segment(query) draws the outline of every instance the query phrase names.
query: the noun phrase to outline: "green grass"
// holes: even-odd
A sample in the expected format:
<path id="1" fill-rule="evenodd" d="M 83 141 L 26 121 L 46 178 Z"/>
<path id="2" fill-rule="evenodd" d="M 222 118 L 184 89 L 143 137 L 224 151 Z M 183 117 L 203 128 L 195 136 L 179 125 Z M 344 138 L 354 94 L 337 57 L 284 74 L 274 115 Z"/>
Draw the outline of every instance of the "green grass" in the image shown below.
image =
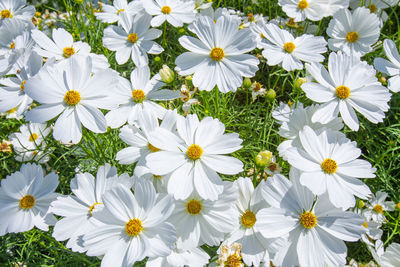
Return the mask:
<path id="1" fill-rule="evenodd" d="M 276 148 L 283 140 L 278 134 L 278 125 L 271 116 L 271 112 L 281 101 L 285 102 L 298 100 L 308 105 L 312 102 L 306 98 L 303 92 L 295 89 L 293 85 L 297 78 L 306 76 L 304 71 L 287 72 L 278 67 L 269 67 L 263 59 L 256 76 L 251 80 L 260 82 L 268 89 L 272 88 L 278 93 L 275 100 L 260 98 L 252 104 L 251 92 L 240 88 L 237 93 L 222 94 L 215 90 L 211 92 L 199 92 L 195 96 L 202 104 L 192 107 L 191 113 L 196 113 L 200 118 L 211 116 L 220 120 L 225 124 L 227 132 L 237 132 L 243 140 L 243 148 L 234 154 L 245 163 L 245 172 L 226 179 L 234 179 L 240 176 L 245 176 L 248 170 L 254 168 L 254 157 L 259 151 L 267 149 L 277 154 Z M 363 156 L 377 168 L 377 178 L 365 180 L 373 192 L 380 190 L 387 192 L 395 203 L 400 202 L 400 186 L 397 180 L 400 172 L 400 94 L 394 95 L 390 103 L 391 108 L 384 122 L 376 125 L 360 117 L 360 131 L 352 132 L 345 128 L 347 137 L 355 141 L 363 152 Z M 81 142 L 76 146 L 70 147 L 62 146 L 50 136 L 46 139 L 53 150 L 50 161 L 45 165 L 47 169 L 55 171 L 60 176 L 60 184 L 56 192 L 70 195 L 69 182 L 75 175 L 75 169 L 96 173 L 98 167 L 107 162 L 117 167 L 119 173 L 127 172 L 132 176 L 133 166 L 119 165 L 115 158 L 117 152 L 126 146 L 118 137 L 119 130 L 110 130 L 104 134 L 95 134 L 85 131 Z M 16 234 L 8 234 L 0 238 L 0 266 L 12 266 L 17 263 L 23 263 L 29 266 L 98 266 L 101 260 L 73 252 L 65 247 L 65 242 L 57 242 L 52 236 L 52 226 L 48 233 L 35 229 L 28 232 Z M 114 53 L 103 47 L 101 39 L 105 25 L 96 20 L 87 5 L 65 0 L 36 7 L 40 12 L 54 7 L 49 4 L 57 4 L 59 11 L 71 13 L 71 20 L 62 22 L 68 31 L 74 34 L 75 40 L 81 40 L 89 43 L 92 48 L 92 52 L 104 54 L 108 59 L 112 68 L 120 72 L 124 77 L 128 77 L 134 66 L 131 61 L 123 65 L 117 65 Z M 163 44 L 165 50 L 159 57 L 160 61 L 155 61 L 155 56 L 150 55 L 150 67 L 154 75 L 164 63 L 173 68 L 175 58 L 184 51 L 177 41 L 180 36 L 191 33 L 185 28 L 177 29 L 167 26 L 163 35 L 157 41 Z M 272 18 L 285 15 L 275 1 L 259 0 L 260 5 L 254 5 L 251 1 L 215 0 L 214 6 L 233 8 L 244 12 L 261 13 Z M 400 7 L 387 10 L 390 18 L 385 22 L 380 41 L 389 38 L 400 44 L 400 25 L 399 21 Z M 384 232 L 382 239 L 392 242 L 400 242 L 399 230 L 397 226 L 399 222 L 399 210 L 387 215 L 389 222 L 383 226 Z M 0 179 L 20 169 L 21 163 L 15 161 L 13 154 L 3 153 L 0 157 Z M 349 244 L 349 257 L 367 263 L 371 257 L 365 246 L 359 241 L 358 243 Z M 16 131 L 25 122 L 1 118 L 0 123 L 0 139 L 7 139 L 8 135 Z M 385 57 L 380 43 L 377 49 L 364 57 L 371 65 L 375 57 Z M 319 24 L 319 34 L 326 36 L 325 32 L 330 19 L 325 17 Z M 177 100 L 166 104 L 181 111 L 182 101 Z M 284 174 L 288 174 L 289 164 L 278 158 Z M 178 90 L 183 82 L 182 78 L 176 80 L 170 89 Z M 214 257 L 216 249 L 205 247 L 206 251 Z M 257 49 L 253 54 L 262 54 Z M 137 266 L 144 266 L 142 262 Z"/>

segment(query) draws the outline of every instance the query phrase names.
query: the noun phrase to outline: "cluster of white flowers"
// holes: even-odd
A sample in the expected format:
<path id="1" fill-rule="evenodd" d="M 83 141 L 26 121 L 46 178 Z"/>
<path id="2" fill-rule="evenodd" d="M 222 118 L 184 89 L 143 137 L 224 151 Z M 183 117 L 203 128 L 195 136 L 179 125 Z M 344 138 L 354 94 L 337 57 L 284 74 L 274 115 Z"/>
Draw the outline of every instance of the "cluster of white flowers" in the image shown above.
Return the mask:
<path id="1" fill-rule="evenodd" d="M 98 168 L 96 178 L 90 173 L 78 173 L 69 183 L 72 195 L 57 195 L 58 175 L 52 172 L 45 176 L 41 166 L 29 162 L 0 182 L 0 235 L 26 231 L 36 227 L 44 231 L 54 226 L 53 237 L 74 251 L 101 258 L 101 266 L 130 266 L 147 258 L 146 266 L 206 266 L 211 260 L 222 266 L 342 266 L 346 264 L 347 248 L 344 242 L 355 242 L 361 240 L 367 244 L 376 261 L 383 266 L 399 266 L 399 244 L 393 243 L 384 253 L 381 225 L 386 222 L 384 212 L 394 210 L 394 203 L 386 201 L 387 194 L 380 191 L 374 196 L 369 187 L 360 179 L 374 178 L 376 169 L 361 156 L 361 149 L 341 131 L 346 124 L 351 131 L 359 131 L 360 125 L 357 112 L 373 123 L 383 122 L 392 94 L 400 91 L 400 57 L 394 41 L 384 39 L 383 48 L 388 59 L 376 58 L 373 66 L 362 60 L 362 56 L 375 49 L 383 23 L 388 17 L 383 10 L 398 2 L 374 0 L 360 7 L 350 0 L 278 0 L 279 5 L 291 20 L 285 23 L 258 15 L 245 15 L 223 8 L 213 9 L 211 1 L 171 0 L 116 0 L 111 4 L 102 4 L 94 15 L 99 21 L 112 24 L 105 28 L 102 40 L 104 46 L 114 52 L 117 64 L 124 64 L 131 59 L 135 66 L 128 80 L 111 68 L 105 56 L 92 53 L 89 43 L 77 41 L 64 28 L 53 28 L 50 37 L 31 23 L 35 10 L 23 0 L 0 0 L 0 112 L 15 113 L 17 118 L 29 121 L 10 137 L 18 161 L 33 161 L 44 163 L 50 160 L 51 148 L 45 147 L 50 131 L 55 140 L 68 145 L 78 145 L 86 131 L 101 134 L 107 132 L 107 128 L 120 128 L 119 138 L 128 145 L 115 155 L 119 164 L 135 166 L 133 176 L 127 174 L 117 175 L 117 168 L 107 164 Z M 233 155 L 242 148 L 242 140 L 237 133 L 226 133 L 225 125 L 216 118 L 188 114 L 191 105 L 198 102 L 192 96 L 197 90 L 204 91 L 236 92 L 246 78 L 253 78 L 259 69 L 260 59 L 250 53 L 258 47 L 265 63 L 289 71 L 306 69 L 310 76 L 301 86 L 307 98 L 317 103 L 306 107 L 300 102 L 289 105 L 282 104 L 271 114 L 280 125 L 279 133 L 285 140 L 278 147 L 279 155 L 290 164 L 289 179 L 279 173 L 280 169 L 272 152 L 264 151 L 255 158 L 257 166 L 265 169 L 267 179 L 236 178 L 244 172 L 244 163 Z M 148 54 L 157 55 L 168 49 L 155 41 L 164 31 L 154 28 L 163 24 L 186 28 L 193 34 L 181 36 L 177 41 L 187 51 L 175 58 L 176 72 L 191 81 L 179 90 L 166 89 L 174 80 L 174 72 L 166 66 L 156 75 L 151 75 Z M 326 32 L 329 39 L 307 32 L 299 34 L 291 29 L 305 20 L 317 21 L 332 16 Z M 185 116 L 156 102 L 183 99 Z M 220 258 L 213 259 L 202 249 L 203 245 L 219 247 Z M 375 68 L 389 77 L 387 88 L 378 81 Z M 261 85 L 254 83 L 251 87 L 261 92 Z M 329 59 L 323 55 L 330 50 Z"/>

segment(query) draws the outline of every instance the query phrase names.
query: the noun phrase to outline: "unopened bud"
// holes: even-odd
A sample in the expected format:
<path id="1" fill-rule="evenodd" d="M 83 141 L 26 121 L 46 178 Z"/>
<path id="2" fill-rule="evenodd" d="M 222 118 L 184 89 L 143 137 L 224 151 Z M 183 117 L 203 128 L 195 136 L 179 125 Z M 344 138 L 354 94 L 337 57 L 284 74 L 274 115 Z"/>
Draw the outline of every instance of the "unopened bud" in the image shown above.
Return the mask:
<path id="1" fill-rule="evenodd" d="M 160 62 L 161 60 L 162 59 L 158 56 L 157 55 L 154 59 L 155 62 Z"/>
<path id="2" fill-rule="evenodd" d="M 274 100 L 276 96 L 276 93 L 274 89 L 269 89 L 266 94 L 266 98 L 270 100 Z"/>
<path id="3" fill-rule="evenodd" d="M 243 86 L 245 89 L 249 89 L 251 87 L 252 83 L 250 79 L 251 78 L 248 78 L 246 77 L 243 82 Z"/>
<path id="4" fill-rule="evenodd" d="M 361 209 L 365 206 L 365 205 L 364 201 L 360 200 L 358 204 L 358 208 Z"/>
<path id="5" fill-rule="evenodd" d="M 294 86 L 294 88 L 297 90 L 302 90 L 301 87 L 301 85 L 307 82 L 306 78 L 299 78 L 295 81 Z"/>
<path id="6" fill-rule="evenodd" d="M 265 150 L 260 152 L 259 152 L 255 158 L 255 162 L 257 166 L 261 167 L 265 167 L 269 165 L 271 161 L 273 156 L 272 152 L 268 151 L 269 150 Z"/>
<path id="7" fill-rule="evenodd" d="M 162 80 L 166 83 L 172 83 L 174 80 L 175 76 L 175 72 L 168 67 L 167 65 L 163 65 L 161 70 L 159 72 L 160 75 Z"/>

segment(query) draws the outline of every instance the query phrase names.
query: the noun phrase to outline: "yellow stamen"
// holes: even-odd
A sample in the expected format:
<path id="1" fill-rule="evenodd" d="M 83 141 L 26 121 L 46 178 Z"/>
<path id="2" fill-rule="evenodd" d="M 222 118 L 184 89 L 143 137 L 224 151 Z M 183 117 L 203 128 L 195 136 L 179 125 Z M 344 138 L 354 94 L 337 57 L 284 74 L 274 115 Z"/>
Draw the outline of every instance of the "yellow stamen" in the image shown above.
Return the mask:
<path id="1" fill-rule="evenodd" d="M 348 32 L 346 36 L 346 40 L 351 43 L 357 42 L 359 38 L 359 36 L 357 32 L 355 32 L 351 31 L 353 32 Z"/>
<path id="2" fill-rule="evenodd" d="M 169 6 L 164 6 L 161 8 L 161 12 L 164 14 L 170 14 L 171 12 L 171 7 Z"/>
<path id="3" fill-rule="evenodd" d="M 215 61 L 220 61 L 224 58 L 225 54 L 223 49 L 218 47 L 216 47 L 211 50 L 209 56 L 210 54 L 211 59 L 213 59 Z"/>
<path id="4" fill-rule="evenodd" d="M 71 90 L 67 92 L 64 97 L 64 100 L 67 105 L 73 106 L 79 103 L 81 99 L 80 93 L 74 90 Z"/>
<path id="5" fill-rule="evenodd" d="M 246 212 L 242 214 L 241 218 L 241 222 L 244 227 L 249 228 L 253 227 L 256 222 L 256 216 L 252 211 L 248 210 Z"/>
<path id="6" fill-rule="evenodd" d="M 136 43 L 138 39 L 138 35 L 135 33 L 130 33 L 127 38 L 127 40 L 131 42 L 132 43 Z"/>
<path id="7" fill-rule="evenodd" d="M 0 12 L 0 14 L 2 19 L 8 18 L 12 18 L 13 16 L 9 10 L 7 9 L 3 10 Z"/>
<path id="8" fill-rule="evenodd" d="M 122 12 L 124 11 L 124 9 L 120 9 L 118 10 L 117 11 L 117 15 L 121 14 L 119 13 Z"/>
<path id="9" fill-rule="evenodd" d="M 296 48 L 295 44 L 291 42 L 288 42 L 284 44 L 284 50 L 289 53 L 292 53 L 295 49 Z"/>
<path id="10" fill-rule="evenodd" d="M 26 80 L 23 80 L 20 85 L 21 92 L 22 91 L 24 91 Z"/>
<path id="11" fill-rule="evenodd" d="M 187 212 L 192 215 L 196 215 L 200 214 L 200 213 L 202 209 L 202 205 L 200 201 L 192 199 L 188 203 L 187 201 L 186 208 Z"/>
<path id="12" fill-rule="evenodd" d="M 126 223 L 125 228 L 126 233 L 128 236 L 135 237 L 139 235 L 143 229 L 142 223 L 140 219 L 134 218 L 136 219 L 131 219 Z"/>
<path id="13" fill-rule="evenodd" d="M 15 48 L 15 42 L 12 42 L 9 47 L 10 51 L 11 50 Z"/>
<path id="14" fill-rule="evenodd" d="M 310 212 L 303 212 L 300 216 L 300 221 L 303 226 L 308 229 L 310 229 L 316 226 L 317 224 L 317 218 L 314 213 Z"/>
<path id="15" fill-rule="evenodd" d="M 134 89 L 136 90 L 132 90 L 132 96 L 134 100 L 134 101 L 139 103 L 143 102 L 143 99 L 144 101 L 146 97 L 144 91 L 140 89 Z"/>
<path id="16" fill-rule="evenodd" d="M 64 47 L 63 50 L 63 54 L 65 58 L 69 58 L 71 56 L 75 54 L 75 49 L 72 47 Z"/>
<path id="17" fill-rule="evenodd" d="M 90 206 L 89 211 L 90 216 L 92 216 L 92 213 L 95 208 L 96 205 L 103 204 L 101 203 L 95 202 L 94 204 Z"/>
<path id="18" fill-rule="evenodd" d="M 35 204 L 35 198 L 31 195 L 26 195 L 19 200 L 19 204 L 20 208 L 24 209 L 28 209 L 32 208 Z"/>
<path id="19" fill-rule="evenodd" d="M 195 144 L 193 144 L 189 146 L 186 153 L 189 158 L 195 160 L 199 159 L 202 155 L 203 153 L 203 149 L 199 146 Z"/>
<path id="20" fill-rule="evenodd" d="M 364 226 L 366 228 L 368 228 L 368 226 L 367 222 L 365 222 L 361 225 Z"/>
<path id="21" fill-rule="evenodd" d="M 38 134 L 34 133 L 32 133 L 29 138 L 30 143 L 31 142 L 35 142 L 33 141 L 37 140 L 38 136 Z"/>
<path id="22" fill-rule="evenodd" d="M 374 206 L 373 209 L 374 211 L 378 213 L 383 214 L 383 207 L 380 205 L 378 204 Z"/>
<path id="23" fill-rule="evenodd" d="M 336 161 L 329 158 L 327 158 L 321 163 L 321 167 L 324 172 L 328 174 L 332 174 L 336 172 L 338 167 Z"/>
<path id="24" fill-rule="evenodd" d="M 347 86 L 341 85 L 342 86 L 338 86 L 335 91 L 337 97 L 341 99 L 346 99 L 351 96 L 350 95 L 351 91 L 350 90 Z"/>
<path id="25" fill-rule="evenodd" d="M 160 151 L 160 149 L 154 146 L 150 143 L 148 143 L 148 147 L 150 151 L 155 152 Z"/>
<path id="26" fill-rule="evenodd" d="M 309 5 L 310 4 L 306 1 L 308 0 L 301 0 L 298 4 L 298 8 L 302 10 L 306 9 Z"/>

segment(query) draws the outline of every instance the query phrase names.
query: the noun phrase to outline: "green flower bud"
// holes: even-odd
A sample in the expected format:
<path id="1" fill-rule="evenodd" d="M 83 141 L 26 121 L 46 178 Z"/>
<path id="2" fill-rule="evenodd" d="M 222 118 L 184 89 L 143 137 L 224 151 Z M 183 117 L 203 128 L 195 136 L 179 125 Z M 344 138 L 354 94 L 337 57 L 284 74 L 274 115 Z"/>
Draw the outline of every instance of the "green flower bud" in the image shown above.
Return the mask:
<path id="1" fill-rule="evenodd" d="M 294 86 L 294 88 L 297 90 L 302 90 L 301 87 L 301 85 L 307 82 L 306 78 L 299 78 L 295 81 Z"/>
<path id="2" fill-rule="evenodd" d="M 252 83 L 250 79 L 251 78 L 245 78 L 243 82 L 243 86 L 245 89 L 249 89 L 251 87 Z"/>
<path id="3" fill-rule="evenodd" d="M 266 98 L 270 100 L 274 100 L 276 96 L 276 93 L 274 89 L 269 89 L 266 94 Z"/>
<path id="4" fill-rule="evenodd" d="M 162 80 L 166 83 L 172 83 L 174 81 L 175 77 L 175 72 L 168 67 L 167 65 L 163 65 L 161 70 L 159 72 L 160 75 Z"/>
<path id="5" fill-rule="evenodd" d="M 272 152 L 268 151 L 269 150 L 266 150 L 259 152 L 255 158 L 255 162 L 257 166 L 261 167 L 265 168 L 264 167 L 268 166 L 268 163 L 269 165 L 271 161 L 273 156 Z"/>

